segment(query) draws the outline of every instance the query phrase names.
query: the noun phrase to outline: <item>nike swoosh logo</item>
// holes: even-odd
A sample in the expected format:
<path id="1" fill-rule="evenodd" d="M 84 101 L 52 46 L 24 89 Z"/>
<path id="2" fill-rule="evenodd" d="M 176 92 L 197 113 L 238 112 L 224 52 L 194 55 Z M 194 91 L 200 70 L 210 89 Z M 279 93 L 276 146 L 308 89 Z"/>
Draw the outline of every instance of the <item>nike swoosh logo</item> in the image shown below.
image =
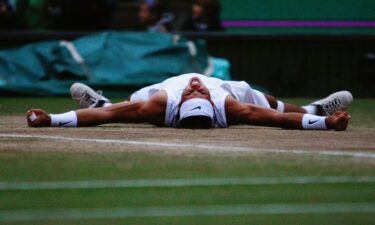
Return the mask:
<path id="1" fill-rule="evenodd" d="M 320 120 L 310 120 L 309 119 L 308 124 L 311 125 L 319 121 Z"/>
<path id="2" fill-rule="evenodd" d="M 59 122 L 59 126 L 64 126 L 72 122 L 73 121 L 70 121 L 66 122 Z"/>
<path id="3" fill-rule="evenodd" d="M 191 111 L 198 110 L 196 109 L 201 110 L 201 106 L 197 106 L 199 107 L 196 107 L 190 110 Z"/>

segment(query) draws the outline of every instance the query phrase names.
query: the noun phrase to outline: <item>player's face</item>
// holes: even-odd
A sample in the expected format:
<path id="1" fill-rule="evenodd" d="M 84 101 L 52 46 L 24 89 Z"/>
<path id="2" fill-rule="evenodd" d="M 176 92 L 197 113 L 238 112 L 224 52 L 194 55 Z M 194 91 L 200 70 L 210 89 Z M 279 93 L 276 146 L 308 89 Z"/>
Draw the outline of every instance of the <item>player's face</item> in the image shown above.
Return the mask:
<path id="1" fill-rule="evenodd" d="M 203 17 L 203 7 L 201 5 L 197 4 L 193 4 L 192 9 L 192 15 L 193 19 L 199 19 Z"/>
<path id="2" fill-rule="evenodd" d="M 210 93 L 208 89 L 202 82 L 198 77 L 194 77 L 192 78 L 191 78 L 187 86 L 182 93 L 181 104 L 185 101 L 194 98 L 201 98 L 209 100 L 212 103 Z"/>
<path id="3" fill-rule="evenodd" d="M 142 5 L 141 3 L 138 14 L 139 22 L 141 23 L 145 23 L 149 22 L 149 21 L 151 18 L 151 12 L 148 5 L 145 3 L 143 3 Z"/>

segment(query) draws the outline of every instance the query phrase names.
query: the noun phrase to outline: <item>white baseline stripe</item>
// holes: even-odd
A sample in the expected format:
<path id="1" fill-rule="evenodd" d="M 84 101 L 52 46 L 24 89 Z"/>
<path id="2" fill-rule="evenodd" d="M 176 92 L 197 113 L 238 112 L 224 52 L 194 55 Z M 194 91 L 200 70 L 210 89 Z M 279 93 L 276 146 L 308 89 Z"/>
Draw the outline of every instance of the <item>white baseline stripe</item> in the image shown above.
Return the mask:
<path id="1" fill-rule="evenodd" d="M 196 206 L 182 206 L 162 207 L 114 208 L 74 209 L 35 210 L 24 210 L 0 211 L 0 222 L 21 221 L 52 220 L 68 220 L 91 219 L 127 218 L 171 217 L 188 216 L 211 216 L 256 215 L 294 214 L 321 214 L 344 213 L 371 213 L 375 212 L 375 203 L 319 203 L 315 204 L 255 204 L 233 205 L 218 205 Z"/>
<path id="2" fill-rule="evenodd" d="M 360 183 L 375 183 L 375 176 L 301 176 L 297 177 L 254 177 L 232 178 L 208 178 L 186 179 L 149 179 L 127 180 L 107 180 L 77 181 L 35 182 L 0 182 L 0 190 L 4 191 L 23 190 L 53 190 L 76 189 L 100 189 L 123 188 L 175 187 L 209 186 L 226 186 L 249 185 L 279 185 L 290 184 L 294 185 L 309 184 L 327 184 Z"/>
<path id="3" fill-rule="evenodd" d="M 147 146 L 173 148 L 179 148 L 200 149 L 212 150 L 216 151 L 239 152 L 244 152 L 251 153 L 249 152 L 260 153 L 260 152 L 267 153 L 279 153 L 300 154 L 315 155 L 342 156 L 353 157 L 368 158 L 375 159 L 375 153 L 369 152 L 348 151 L 334 150 L 316 150 L 312 151 L 304 150 L 296 150 L 274 149 L 268 149 L 245 147 L 228 146 L 210 145 L 200 144 L 178 143 L 171 143 L 147 141 L 120 140 L 114 139 L 101 139 L 79 138 L 57 136 L 39 135 L 10 134 L 0 134 L 0 137 L 21 138 L 34 138 L 48 140 L 75 141 L 80 141 L 100 143 L 106 143 L 125 144 Z"/>

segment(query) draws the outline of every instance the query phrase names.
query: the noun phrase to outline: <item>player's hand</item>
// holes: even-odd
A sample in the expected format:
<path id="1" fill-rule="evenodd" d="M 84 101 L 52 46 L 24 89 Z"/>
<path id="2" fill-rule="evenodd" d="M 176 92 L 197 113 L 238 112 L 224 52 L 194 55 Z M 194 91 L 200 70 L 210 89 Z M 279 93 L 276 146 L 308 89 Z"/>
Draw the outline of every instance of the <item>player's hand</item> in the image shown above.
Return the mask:
<path id="1" fill-rule="evenodd" d="M 29 127 L 47 127 L 51 126 L 51 119 L 47 112 L 43 111 L 45 110 L 37 109 L 32 109 L 28 111 L 27 112 L 27 122 Z"/>
<path id="2" fill-rule="evenodd" d="M 327 116 L 326 123 L 328 127 L 328 128 L 333 129 L 339 131 L 343 131 L 347 129 L 349 121 L 351 117 L 350 116 L 347 112 L 337 111 L 339 112 L 336 112 L 332 115 L 328 117 Z"/>

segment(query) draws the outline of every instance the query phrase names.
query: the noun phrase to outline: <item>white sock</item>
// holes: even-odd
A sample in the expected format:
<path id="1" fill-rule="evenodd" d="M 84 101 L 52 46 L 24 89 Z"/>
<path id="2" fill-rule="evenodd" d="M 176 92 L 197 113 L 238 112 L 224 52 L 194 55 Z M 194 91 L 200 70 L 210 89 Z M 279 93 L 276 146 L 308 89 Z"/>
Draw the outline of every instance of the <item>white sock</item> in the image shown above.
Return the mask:
<path id="1" fill-rule="evenodd" d="M 276 110 L 282 113 L 285 112 L 285 104 L 282 102 L 278 100 L 277 103 L 277 109 Z"/>
<path id="2" fill-rule="evenodd" d="M 308 106 L 304 106 L 301 108 L 305 109 L 308 114 L 317 115 L 317 111 L 318 111 L 317 107 L 313 105 L 306 105 Z"/>
<path id="3" fill-rule="evenodd" d="M 60 114 L 50 114 L 51 120 L 51 126 L 54 127 L 77 127 L 77 115 L 75 111 L 72 111 L 68 112 Z"/>

